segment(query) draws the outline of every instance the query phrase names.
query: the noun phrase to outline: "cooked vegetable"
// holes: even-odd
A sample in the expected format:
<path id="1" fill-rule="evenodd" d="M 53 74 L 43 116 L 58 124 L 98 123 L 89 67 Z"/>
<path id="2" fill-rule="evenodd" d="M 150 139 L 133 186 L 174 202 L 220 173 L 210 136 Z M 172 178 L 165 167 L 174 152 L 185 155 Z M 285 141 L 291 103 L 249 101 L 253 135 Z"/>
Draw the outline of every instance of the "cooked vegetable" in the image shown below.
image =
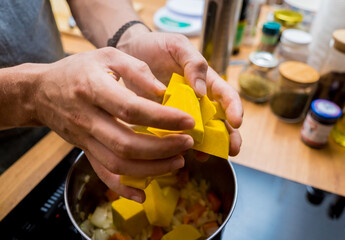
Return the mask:
<path id="1" fill-rule="evenodd" d="M 221 202 L 219 198 L 218 198 L 214 192 L 209 192 L 207 196 L 208 199 L 211 204 L 212 208 L 213 211 L 215 212 L 219 212 L 219 210 L 221 206 Z"/>

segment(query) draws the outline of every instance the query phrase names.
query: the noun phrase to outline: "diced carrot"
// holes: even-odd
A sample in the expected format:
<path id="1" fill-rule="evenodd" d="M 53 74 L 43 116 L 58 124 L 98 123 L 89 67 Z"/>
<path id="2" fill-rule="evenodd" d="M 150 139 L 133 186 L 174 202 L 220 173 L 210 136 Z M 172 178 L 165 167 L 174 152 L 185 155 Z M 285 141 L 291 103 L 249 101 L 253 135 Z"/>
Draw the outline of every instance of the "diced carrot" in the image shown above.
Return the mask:
<path id="1" fill-rule="evenodd" d="M 119 234 L 120 233 L 116 233 L 114 234 L 107 239 L 110 240 L 131 240 L 131 238 L 125 235 Z"/>
<path id="2" fill-rule="evenodd" d="M 218 212 L 221 206 L 221 201 L 214 192 L 209 192 L 207 196 L 208 199 L 211 204 L 212 209 L 214 212 Z"/>
<path id="3" fill-rule="evenodd" d="M 106 196 L 109 201 L 112 202 L 118 199 L 119 197 L 119 195 L 115 192 L 110 189 L 107 189 L 105 193 Z"/>
<path id="4" fill-rule="evenodd" d="M 217 223 L 217 222 L 216 223 L 215 221 L 206 223 L 203 225 L 203 229 L 206 235 L 209 236 L 213 234 L 219 227 Z"/>
<path id="5" fill-rule="evenodd" d="M 184 218 L 184 223 L 187 224 L 191 222 L 195 222 L 203 213 L 206 209 L 207 208 L 199 203 L 194 204 L 194 205 L 187 209 L 187 213 L 188 213 Z"/>
<path id="6" fill-rule="evenodd" d="M 162 227 L 154 226 L 152 232 L 152 236 L 151 234 L 150 240 L 161 240 L 162 236 L 163 238 L 164 233 Z"/>

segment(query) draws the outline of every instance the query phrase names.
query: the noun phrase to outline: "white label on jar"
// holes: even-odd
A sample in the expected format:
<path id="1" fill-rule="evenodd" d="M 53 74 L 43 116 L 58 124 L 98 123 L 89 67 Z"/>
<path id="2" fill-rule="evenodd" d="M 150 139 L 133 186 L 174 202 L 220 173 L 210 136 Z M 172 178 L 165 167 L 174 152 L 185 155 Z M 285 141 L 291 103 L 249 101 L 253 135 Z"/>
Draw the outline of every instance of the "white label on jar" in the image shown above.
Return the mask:
<path id="1" fill-rule="evenodd" d="M 329 134 L 333 126 L 334 125 L 325 125 L 318 122 L 311 117 L 309 113 L 308 114 L 303 124 L 302 130 L 301 131 L 301 135 L 304 140 L 309 143 L 309 144 L 318 146 L 319 145 L 323 145 L 327 143 L 328 141 Z"/>

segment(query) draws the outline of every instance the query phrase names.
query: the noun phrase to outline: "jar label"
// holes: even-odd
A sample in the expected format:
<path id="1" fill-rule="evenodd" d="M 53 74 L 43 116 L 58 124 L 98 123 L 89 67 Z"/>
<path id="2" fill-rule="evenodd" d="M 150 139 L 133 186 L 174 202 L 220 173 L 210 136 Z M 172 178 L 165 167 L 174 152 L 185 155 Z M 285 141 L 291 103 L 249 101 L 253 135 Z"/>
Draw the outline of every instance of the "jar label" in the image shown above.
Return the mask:
<path id="1" fill-rule="evenodd" d="M 303 124 L 302 130 L 301 131 L 301 135 L 304 141 L 306 141 L 308 144 L 316 146 L 316 147 L 324 145 L 328 142 L 328 138 L 333 125 L 325 125 L 315 120 L 308 114 Z"/>

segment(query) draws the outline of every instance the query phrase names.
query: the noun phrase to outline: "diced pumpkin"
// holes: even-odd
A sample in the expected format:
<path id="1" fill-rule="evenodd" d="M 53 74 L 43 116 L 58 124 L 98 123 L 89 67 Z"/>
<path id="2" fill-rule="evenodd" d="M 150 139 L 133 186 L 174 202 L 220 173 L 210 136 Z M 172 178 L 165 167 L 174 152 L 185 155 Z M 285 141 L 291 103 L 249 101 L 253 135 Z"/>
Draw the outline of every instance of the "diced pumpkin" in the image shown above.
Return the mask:
<path id="1" fill-rule="evenodd" d="M 173 229 L 173 230 L 169 232 L 162 237 L 162 240 L 196 240 L 200 238 L 201 236 L 200 232 L 195 228 L 191 225 L 187 224 L 182 224 L 177 226 Z"/>
<path id="2" fill-rule="evenodd" d="M 141 189 L 143 190 L 149 185 L 153 178 L 151 177 L 138 177 L 122 175 L 120 177 L 120 182 L 121 184 L 135 188 Z"/>
<path id="3" fill-rule="evenodd" d="M 204 127 L 205 134 L 204 135 L 204 139 L 202 144 L 197 144 L 193 146 L 193 149 L 212 155 L 217 156 L 221 158 L 228 159 L 229 147 L 229 134 L 224 123 L 220 120 L 210 120 Z"/>
<path id="4" fill-rule="evenodd" d="M 216 114 L 216 108 L 212 102 L 213 101 L 210 101 L 208 97 L 205 94 L 200 100 L 200 106 L 203 123 L 206 124 L 209 120 L 213 119 L 215 114 Z"/>
<path id="5" fill-rule="evenodd" d="M 118 229 L 123 230 L 133 237 L 142 231 L 142 229 L 148 225 L 148 221 L 142 204 L 136 202 L 125 198 L 120 198 L 112 203 L 113 216 L 113 220 L 114 224 Z"/>
<path id="6" fill-rule="evenodd" d="M 146 198 L 145 202 L 143 204 L 144 209 L 147 217 L 151 225 L 166 227 L 169 226 L 173 216 L 173 214 L 177 204 L 179 196 L 179 191 L 172 187 L 166 187 L 161 189 L 157 181 L 153 180 L 145 190 Z"/>

